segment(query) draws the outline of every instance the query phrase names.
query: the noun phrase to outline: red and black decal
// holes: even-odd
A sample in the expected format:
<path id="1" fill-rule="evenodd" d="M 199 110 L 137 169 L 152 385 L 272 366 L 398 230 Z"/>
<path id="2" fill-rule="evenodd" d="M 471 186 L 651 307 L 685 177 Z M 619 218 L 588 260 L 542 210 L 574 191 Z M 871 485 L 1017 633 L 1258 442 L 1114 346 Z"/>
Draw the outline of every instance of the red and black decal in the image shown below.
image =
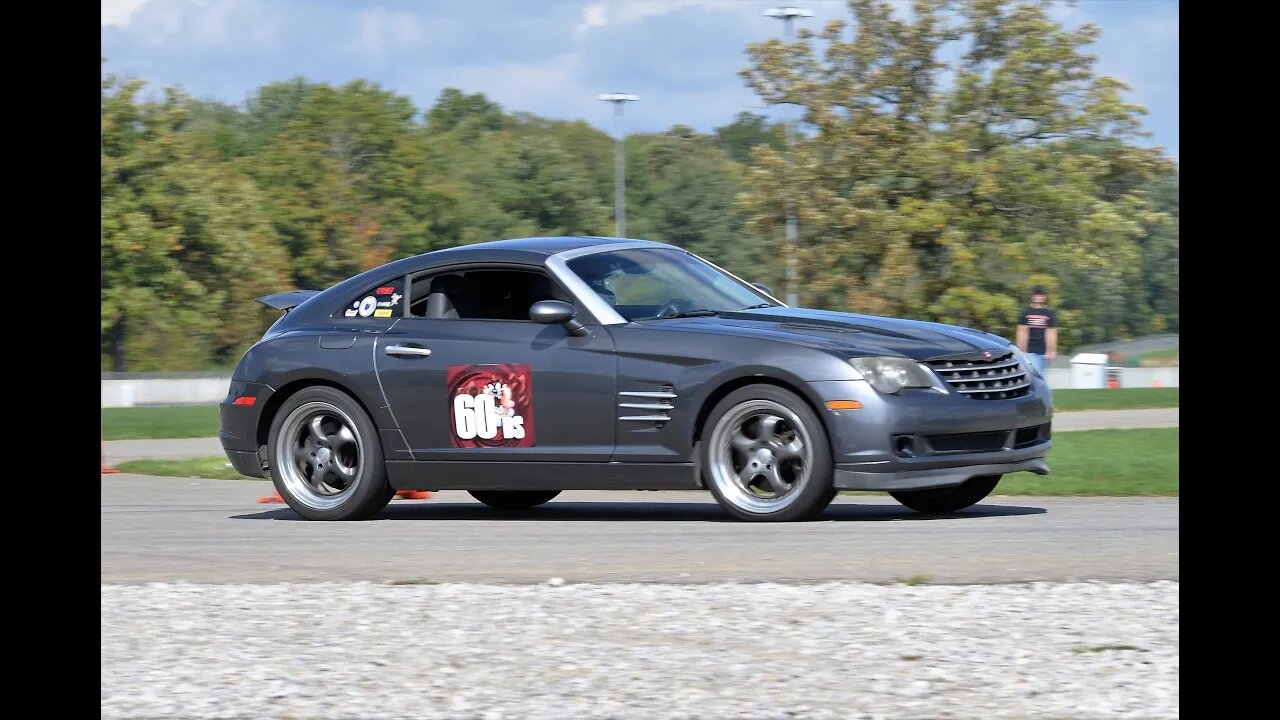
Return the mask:
<path id="1" fill-rule="evenodd" d="M 396 292 L 396 287 L 392 286 L 384 286 L 382 287 L 378 287 L 375 292 L 376 295 L 388 295 L 392 294 Z"/>
<path id="2" fill-rule="evenodd" d="M 452 446 L 462 448 L 505 447 L 531 447 L 535 445 L 534 439 L 532 378 L 529 364 L 475 364 L 449 366 L 447 373 L 447 393 L 449 405 Z"/>

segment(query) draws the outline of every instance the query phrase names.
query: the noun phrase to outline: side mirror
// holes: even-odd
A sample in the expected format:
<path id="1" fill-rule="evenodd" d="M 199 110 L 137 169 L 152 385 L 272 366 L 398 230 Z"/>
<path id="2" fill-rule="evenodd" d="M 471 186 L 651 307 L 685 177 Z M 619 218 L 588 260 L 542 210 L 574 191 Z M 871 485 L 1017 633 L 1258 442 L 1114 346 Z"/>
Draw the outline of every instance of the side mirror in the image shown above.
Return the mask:
<path id="1" fill-rule="evenodd" d="M 571 304 L 558 300 L 543 300 L 534 303 L 530 308 L 529 315 L 531 321 L 542 324 L 562 324 L 570 334 L 575 336 L 588 334 L 585 327 L 574 319 L 576 315 L 576 310 Z"/>
<path id="2" fill-rule="evenodd" d="M 762 283 L 751 283 L 754 287 L 773 297 L 776 297 L 771 289 L 766 285 Z"/>

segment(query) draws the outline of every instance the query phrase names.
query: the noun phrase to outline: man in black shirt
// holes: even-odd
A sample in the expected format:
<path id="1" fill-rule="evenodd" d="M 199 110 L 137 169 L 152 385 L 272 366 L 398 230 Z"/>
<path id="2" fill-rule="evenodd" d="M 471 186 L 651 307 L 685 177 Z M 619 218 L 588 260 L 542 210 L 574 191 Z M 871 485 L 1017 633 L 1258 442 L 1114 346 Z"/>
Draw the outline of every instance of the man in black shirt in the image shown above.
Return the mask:
<path id="1" fill-rule="evenodd" d="M 1047 294 L 1042 287 L 1034 287 L 1031 297 L 1031 305 L 1024 309 L 1018 322 L 1016 333 L 1016 346 L 1028 354 L 1040 375 L 1044 376 L 1046 362 L 1055 359 L 1057 348 L 1056 312 L 1047 306 Z"/>

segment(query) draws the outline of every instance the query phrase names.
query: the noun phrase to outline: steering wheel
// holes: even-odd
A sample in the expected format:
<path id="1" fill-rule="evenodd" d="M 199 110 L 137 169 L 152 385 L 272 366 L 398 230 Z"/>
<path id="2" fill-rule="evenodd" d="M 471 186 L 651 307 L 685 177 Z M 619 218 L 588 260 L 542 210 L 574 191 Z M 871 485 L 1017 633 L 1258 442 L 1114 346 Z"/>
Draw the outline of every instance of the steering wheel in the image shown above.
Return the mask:
<path id="1" fill-rule="evenodd" d="M 687 310 L 692 306 L 693 301 L 687 298 L 682 297 L 678 297 L 672 299 L 663 305 L 657 313 L 657 317 L 666 317 L 672 315 L 678 314 Z"/>

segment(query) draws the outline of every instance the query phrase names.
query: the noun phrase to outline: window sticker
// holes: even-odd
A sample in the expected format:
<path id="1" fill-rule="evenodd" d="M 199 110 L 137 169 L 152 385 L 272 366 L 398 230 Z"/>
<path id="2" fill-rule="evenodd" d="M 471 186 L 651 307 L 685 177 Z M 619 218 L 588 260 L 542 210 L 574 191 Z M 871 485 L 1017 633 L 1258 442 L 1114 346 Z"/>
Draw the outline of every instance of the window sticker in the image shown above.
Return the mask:
<path id="1" fill-rule="evenodd" d="M 448 366 L 446 382 L 449 407 L 452 446 L 462 448 L 505 447 L 534 447 L 532 372 L 528 364 L 476 364 Z"/>
<path id="2" fill-rule="evenodd" d="M 405 296 L 402 292 L 404 280 L 399 279 L 371 288 L 357 296 L 343 312 L 343 317 L 367 319 L 371 318 L 386 319 L 403 317 L 404 313 L 403 308 Z"/>

